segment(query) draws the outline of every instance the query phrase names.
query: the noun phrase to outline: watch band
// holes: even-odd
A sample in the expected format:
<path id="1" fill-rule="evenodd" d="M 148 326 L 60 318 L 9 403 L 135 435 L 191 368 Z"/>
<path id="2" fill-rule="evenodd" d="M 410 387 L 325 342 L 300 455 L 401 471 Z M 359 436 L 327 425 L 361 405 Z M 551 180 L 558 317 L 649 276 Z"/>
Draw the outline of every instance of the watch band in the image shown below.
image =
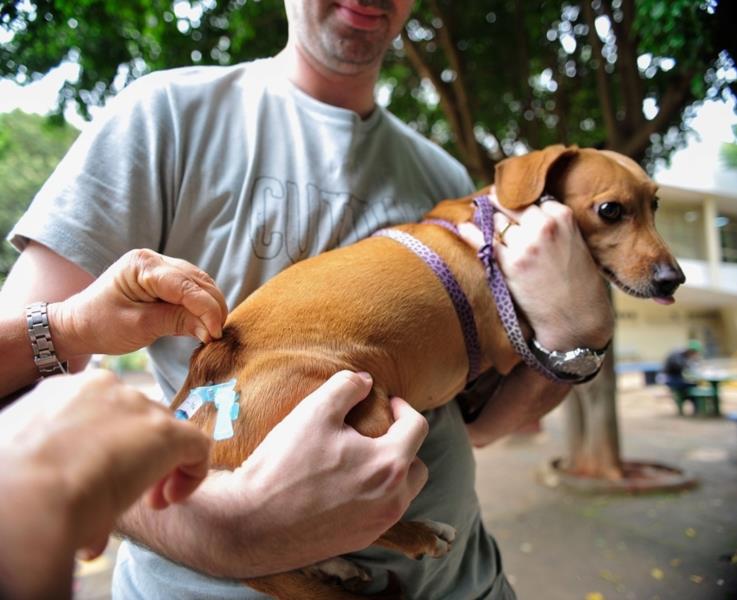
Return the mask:
<path id="1" fill-rule="evenodd" d="M 46 376 L 68 372 L 66 366 L 59 361 L 56 354 L 49 325 L 46 302 L 37 302 L 26 306 L 25 311 L 27 321 L 28 333 L 32 348 L 34 361 L 41 375 Z"/>

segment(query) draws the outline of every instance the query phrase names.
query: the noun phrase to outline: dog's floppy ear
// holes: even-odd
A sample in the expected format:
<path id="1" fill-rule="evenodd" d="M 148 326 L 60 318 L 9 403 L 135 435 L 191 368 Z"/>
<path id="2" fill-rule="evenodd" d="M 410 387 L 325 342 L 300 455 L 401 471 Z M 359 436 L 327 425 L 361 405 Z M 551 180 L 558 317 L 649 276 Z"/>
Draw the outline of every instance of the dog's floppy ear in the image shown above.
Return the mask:
<path id="1" fill-rule="evenodd" d="M 498 163 L 495 168 L 495 182 L 496 194 L 503 206 L 514 210 L 521 209 L 533 203 L 543 194 L 547 177 L 554 164 L 563 157 L 576 155 L 579 149 L 575 146 L 568 147 L 559 144 L 549 146 L 541 150 L 531 152 L 525 155 L 510 157 Z"/>

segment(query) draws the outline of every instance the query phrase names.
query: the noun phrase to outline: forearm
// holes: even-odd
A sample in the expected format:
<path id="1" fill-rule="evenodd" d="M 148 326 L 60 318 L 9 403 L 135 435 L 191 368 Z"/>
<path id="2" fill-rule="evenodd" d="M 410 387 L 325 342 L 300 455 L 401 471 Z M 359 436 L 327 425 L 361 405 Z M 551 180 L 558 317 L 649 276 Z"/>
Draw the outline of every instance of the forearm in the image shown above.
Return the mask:
<path id="1" fill-rule="evenodd" d="M 14 392 L 32 384 L 39 378 L 39 373 L 33 359 L 33 353 L 28 333 L 27 322 L 22 309 L 8 312 L 0 317 L 0 351 L 4 359 L 0 362 L 0 398 L 4 398 Z M 83 354 L 72 355 L 62 329 L 54 326 L 52 316 L 53 307 L 49 305 L 50 312 L 49 316 L 55 350 L 60 361 L 68 361 L 70 370 L 74 372 L 83 369 L 89 357 Z"/>
<path id="2" fill-rule="evenodd" d="M 35 364 L 25 322 L 21 315 L 4 315 L 0 322 L 0 343 L 3 359 L 0 363 L 0 399 L 20 389 L 33 383 L 39 375 Z"/>
<path id="3" fill-rule="evenodd" d="M 472 444 L 477 447 L 483 447 L 517 430 L 523 425 L 539 418 L 557 406 L 564 398 L 571 387 L 551 382 L 521 362 L 510 374 L 503 378 L 499 387 L 494 394 L 487 402 L 476 420 L 470 423 L 467 427 Z"/>
<path id="4" fill-rule="evenodd" d="M 244 509 L 243 498 L 239 496 L 237 514 L 229 513 L 227 507 L 230 503 L 225 499 L 216 481 L 220 474 L 214 472 L 186 502 L 169 506 L 166 510 L 154 511 L 139 501 L 118 520 L 116 529 L 119 534 L 154 551 L 170 560 L 214 577 L 237 579 L 259 576 L 290 569 L 311 562 L 310 558 L 296 561 L 290 548 L 272 548 L 266 537 L 259 534 L 259 520 L 258 511 Z"/>

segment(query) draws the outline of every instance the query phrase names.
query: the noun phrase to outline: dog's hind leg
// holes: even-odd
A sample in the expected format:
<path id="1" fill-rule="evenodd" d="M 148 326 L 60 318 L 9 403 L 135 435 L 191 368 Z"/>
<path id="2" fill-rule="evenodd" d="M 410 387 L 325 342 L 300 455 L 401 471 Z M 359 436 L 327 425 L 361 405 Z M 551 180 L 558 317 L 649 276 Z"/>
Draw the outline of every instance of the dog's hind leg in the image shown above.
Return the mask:
<path id="1" fill-rule="evenodd" d="M 425 556 L 436 558 L 444 556 L 450 551 L 456 532 L 454 528 L 447 524 L 427 520 L 419 521 L 398 522 L 378 539 L 374 544 L 401 552 L 410 558 L 419 559 Z"/>

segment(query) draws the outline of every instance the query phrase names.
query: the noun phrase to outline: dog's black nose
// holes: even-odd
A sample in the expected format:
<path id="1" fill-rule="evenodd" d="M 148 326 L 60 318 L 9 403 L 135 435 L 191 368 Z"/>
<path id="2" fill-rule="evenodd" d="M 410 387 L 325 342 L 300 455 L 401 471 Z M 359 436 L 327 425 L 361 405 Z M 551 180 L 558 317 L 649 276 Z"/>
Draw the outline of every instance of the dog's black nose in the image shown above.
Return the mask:
<path id="1" fill-rule="evenodd" d="M 671 296 L 679 286 L 685 282 L 685 277 L 679 266 L 668 263 L 659 263 L 655 265 L 652 280 L 655 291 L 655 295 L 662 297 Z"/>

